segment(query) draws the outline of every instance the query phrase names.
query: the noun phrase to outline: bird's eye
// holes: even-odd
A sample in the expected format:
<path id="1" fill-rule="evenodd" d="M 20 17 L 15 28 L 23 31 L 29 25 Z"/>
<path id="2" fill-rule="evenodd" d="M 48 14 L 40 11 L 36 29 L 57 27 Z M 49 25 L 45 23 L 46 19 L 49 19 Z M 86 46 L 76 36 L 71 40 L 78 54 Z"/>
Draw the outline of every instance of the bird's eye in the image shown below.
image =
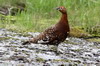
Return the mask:
<path id="1" fill-rule="evenodd" d="M 63 8 L 60 8 L 61 11 Z"/>

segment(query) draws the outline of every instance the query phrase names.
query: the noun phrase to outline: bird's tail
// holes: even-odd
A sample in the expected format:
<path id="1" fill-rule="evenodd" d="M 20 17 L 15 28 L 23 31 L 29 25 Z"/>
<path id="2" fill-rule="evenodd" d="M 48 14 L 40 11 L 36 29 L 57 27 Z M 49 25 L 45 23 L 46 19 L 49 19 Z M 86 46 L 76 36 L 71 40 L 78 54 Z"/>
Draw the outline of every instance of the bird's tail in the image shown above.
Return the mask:
<path id="1" fill-rule="evenodd" d="M 22 45 L 30 44 L 32 42 L 29 41 L 25 41 L 27 42 L 23 42 Z"/>
<path id="2" fill-rule="evenodd" d="M 34 39 L 33 37 L 33 39 L 29 39 L 28 41 L 22 43 L 22 45 L 24 45 L 32 43 L 37 43 Z"/>

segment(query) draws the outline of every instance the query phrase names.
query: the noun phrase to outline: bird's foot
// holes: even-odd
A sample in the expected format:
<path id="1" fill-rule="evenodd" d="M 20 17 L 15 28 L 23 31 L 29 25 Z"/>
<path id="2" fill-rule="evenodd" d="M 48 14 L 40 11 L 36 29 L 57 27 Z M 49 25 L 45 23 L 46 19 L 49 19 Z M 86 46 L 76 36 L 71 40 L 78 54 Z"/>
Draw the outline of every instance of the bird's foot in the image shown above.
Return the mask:
<path id="1" fill-rule="evenodd" d="M 22 45 L 30 44 L 30 42 L 28 41 L 24 42 L 23 41 Z"/>

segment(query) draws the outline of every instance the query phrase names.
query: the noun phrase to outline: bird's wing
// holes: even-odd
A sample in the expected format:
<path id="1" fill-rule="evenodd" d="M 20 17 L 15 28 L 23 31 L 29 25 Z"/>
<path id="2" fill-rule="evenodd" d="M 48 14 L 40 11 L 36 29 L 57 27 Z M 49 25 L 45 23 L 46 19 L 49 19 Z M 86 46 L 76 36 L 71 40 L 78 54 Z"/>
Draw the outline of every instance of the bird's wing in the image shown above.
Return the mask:
<path id="1" fill-rule="evenodd" d="M 38 39 L 37 38 L 38 42 L 36 43 L 47 44 L 48 44 L 54 41 L 55 39 L 56 41 L 57 36 L 57 34 L 56 36 L 57 30 L 55 28 L 51 27 L 47 29 L 38 36 L 37 35 Z"/>

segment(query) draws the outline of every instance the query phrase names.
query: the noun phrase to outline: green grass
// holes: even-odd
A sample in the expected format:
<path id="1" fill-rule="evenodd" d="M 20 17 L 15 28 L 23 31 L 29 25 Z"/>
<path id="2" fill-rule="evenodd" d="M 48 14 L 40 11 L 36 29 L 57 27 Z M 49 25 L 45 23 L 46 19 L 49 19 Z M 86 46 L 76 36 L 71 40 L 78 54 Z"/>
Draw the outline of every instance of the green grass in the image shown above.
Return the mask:
<path id="1" fill-rule="evenodd" d="M 58 11 L 55 10 L 56 7 L 61 6 L 65 6 L 67 9 L 69 22 L 71 27 L 75 27 L 76 26 L 80 27 L 85 30 L 85 31 L 95 35 L 99 35 L 100 34 L 100 0 L 20 0 L 20 2 L 25 2 L 26 4 L 26 10 L 28 11 L 24 12 L 20 13 L 22 14 L 17 14 L 17 16 L 9 17 L 7 15 L 6 20 L 0 20 L 0 27 L 6 28 L 14 30 L 22 31 L 23 32 L 27 32 L 31 31 L 36 32 L 36 31 L 40 32 L 47 28 L 48 27 L 58 22 L 61 15 Z M 0 0 L 0 4 L 3 5 L 13 5 L 19 0 Z M 12 23 L 11 19 L 15 21 L 16 22 Z M 98 25 L 99 27 L 97 27 Z"/>

